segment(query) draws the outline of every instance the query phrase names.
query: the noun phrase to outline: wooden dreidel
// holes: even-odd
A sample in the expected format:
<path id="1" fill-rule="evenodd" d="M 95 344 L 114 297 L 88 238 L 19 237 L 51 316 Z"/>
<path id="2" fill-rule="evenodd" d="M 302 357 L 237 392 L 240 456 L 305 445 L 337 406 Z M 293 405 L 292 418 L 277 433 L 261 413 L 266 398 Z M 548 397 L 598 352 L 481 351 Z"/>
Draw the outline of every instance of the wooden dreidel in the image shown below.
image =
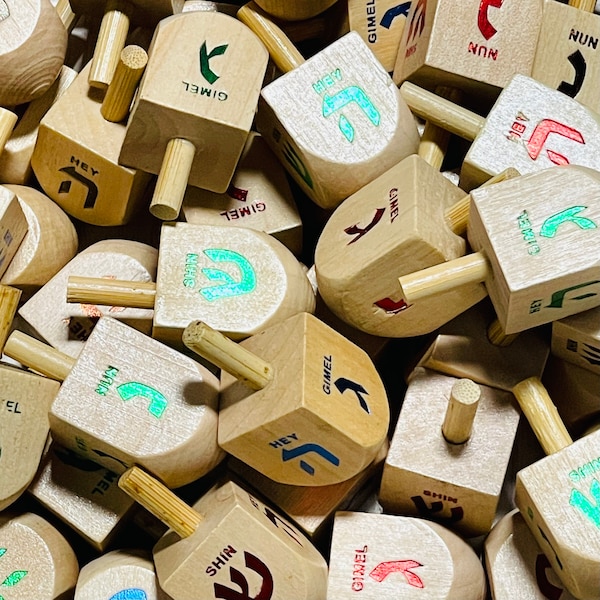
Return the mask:
<path id="1" fill-rule="evenodd" d="M 485 541 L 485 563 L 492 600 L 576 600 L 564 588 L 530 531 L 518 509 L 514 509 L 503 517 L 496 523 Z"/>
<path id="2" fill-rule="evenodd" d="M 31 160 L 31 166 L 39 183 L 47 195 L 51 198 L 68 214 L 86 223 L 105 226 L 126 224 L 145 200 L 144 194 L 150 179 L 150 174 L 121 166 L 118 162 L 118 155 L 125 135 L 126 127 L 124 123 L 112 123 L 101 116 L 103 93 L 98 90 L 90 90 L 87 83 L 88 64 L 64 93 L 45 115 L 40 124 L 37 142 Z"/>
<path id="3" fill-rule="evenodd" d="M 102 552 L 111 544 L 118 530 L 132 513 L 133 500 L 117 487 L 117 473 L 92 461 L 82 459 L 72 451 L 64 449 L 52 443 L 42 460 L 36 475 L 26 491 L 42 506 L 58 517 L 96 550 Z"/>
<path id="4" fill-rule="evenodd" d="M 415 114 L 451 131 L 457 135 L 473 142 L 466 155 L 461 170 L 460 186 L 469 191 L 508 167 L 515 167 L 522 175 L 557 165 L 576 164 L 598 169 L 598 152 L 596 140 L 599 120 L 598 116 L 575 100 L 526 76 L 516 75 L 501 93 L 486 119 L 409 82 L 405 82 L 400 88 L 402 96 Z"/>
<path id="5" fill-rule="evenodd" d="M 338 512 L 335 517 L 332 540 L 327 595 L 327 600 L 343 600 L 359 596 L 366 599 L 399 598 L 410 600 L 421 598 L 441 599 L 482 600 L 486 597 L 486 584 L 484 571 L 479 559 L 471 547 L 457 535 L 435 523 L 411 517 L 354 512 Z"/>
<path id="6" fill-rule="evenodd" d="M 0 368 L 0 384 L 3 390 L 3 398 L 0 402 L 0 429 L 2 433 L 0 463 L 0 512 L 19 498 L 33 479 L 38 469 L 49 432 L 48 411 L 60 387 L 58 382 L 7 366 L 3 364 Z"/>
<path id="7" fill-rule="evenodd" d="M 335 484 L 353 477 L 373 461 L 386 437 L 390 417 L 386 392 L 375 368 L 366 353 L 309 313 L 300 313 L 237 344 L 201 322 L 190 323 L 183 333 L 183 341 L 188 347 L 222 369 L 219 427 L 219 446 L 276 482 L 293 485 L 312 486 Z"/>
<path id="8" fill-rule="evenodd" d="M 63 382 L 49 415 L 52 438 L 58 444 L 118 473 L 134 464 L 140 464 L 155 474 L 171 487 L 178 487 L 197 479 L 212 469 L 224 457 L 217 445 L 217 405 L 218 381 L 209 371 L 194 361 L 118 321 L 106 317 L 100 319 L 77 360 L 17 331 L 11 333 L 5 347 L 6 355 L 39 372 Z"/>
<path id="9" fill-rule="evenodd" d="M 407 79 L 431 88 L 441 84 L 457 87 L 473 95 L 495 97 L 508 83 L 512 76 L 518 73 L 529 75 L 532 67 L 544 1 L 531 0 L 526 3 L 508 0 L 501 2 L 493 0 L 469 0 L 461 3 L 460 10 L 449 0 L 441 0 L 428 6 L 426 0 L 412 2 L 399 48 L 393 76 L 397 85 Z"/>
<path id="10" fill-rule="evenodd" d="M 226 192 L 250 130 L 268 60 L 266 49 L 246 26 L 230 16 L 216 12 L 187 12 L 159 22 L 149 53 L 149 61 L 127 125 L 127 129 L 119 157 L 119 163 L 159 175 L 150 210 L 159 219 L 177 219 L 187 184 L 221 193 Z"/>
<path id="11" fill-rule="evenodd" d="M 504 333 L 512 334 L 592 308 L 600 304 L 600 296 L 597 292 L 599 269 L 595 254 L 587 250 L 595 246 L 600 230 L 600 206 L 594 199 L 600 188 L 600 177 L 597 172 L 582 167 L 564 166 L 535 173 L 472 192 L 468 236 L 473 254 L 399 278 L 406 303 L 469 283 L 485 282 Z M 541 194 L 546 199 L 542 206 L 538 200 Z"/>
<path id="12" fill-rule="evenodd" d="M 104 315 L 111 316 L 124 322 L 147 334 L 151 333 L 153 313 L 151 309 L 128 308 L 118 305 L 98 305 L 89 303 L 75 304 L 67 303 L 65 292 L 69 275 L 93 275 L 110 279 L 125 279 L 149 282 L 155 278 L 158 255 L 156 249 L 146 244 L 127 240 L 103 240 L 90 246 L 78 254 L 69 262 L 19 309 L 19 314 L 39 337 L 66 354 L 77 357 L 90 334 L 98 318 Z"/>
<path id="13" fill-rule="evenodd" d="M 293 21 L 307 19 L 317 15 L 321 13 L 334 4 L 337 0 L 301 0 L 297 2 L 291 3 L 284 0 L 259 0 L 256 3 L 261 9 L 279 19 Z"/>
<path id="14" fill-rule="evenodd" d="M 7 109 L 0 107 L 0 157 L 12 133 L 18 118 L 16 114 Z"/>
<path id="15" fill-rule="evenodd" d="M 545 3 L 542 17 L 535 58 L 531 74 L 533 78 L 546 85 L 562 92 L 595 111 L 600 113 L 600 100 L 596 92 L 600 82 L 597 52 L 600 35 L 600 17 L 594 14 L 595 0 L 569 0 L 568 4 L 554 3 Z"/>
<path id="16" fill-rule="evenodd" d="M 297 256 L 302 252 L 302 222 L 289 185 L 285 172 L 261 136 L 251 132 L 229 187 L 225 193 L 219 194 L 191 186 L 187 187 L 182 208 L 182 215 L 187 223 L 206 225 L 227 225 L 237 227 L 244 227 L 266 232 L 280 241 Z"/>
<path id="17" fill-rule="evenodd" d="M 552 327 L 552 335 L 551 352 L 558 357 L 589 370 L 597 375 L 600 375 L 600 308 L 596 308 L 553 322 Z"/>
<path id="18" fill-rule="evenodd" d="M 72 596 L 79 573 L 79 565 L 75 553 L 67 541 L 57 529 L 42 517 L 30 512 L 18 514 L 7 513 L 0 514 L 0 567 L 5 575 L 0 585 L 0 593 L 9 600 L 13 598 L 45 600 L 59 600 Z"/>
<path id="19" fill-rule="evenodd" d="M 0 278 L 4 275 L 20 246 L 28 231 L 28 223 L 20 203 L 15 193 L 6 187 L 0 185 Z"/>
<path id="20" fill-rule="evenodd" d="M 54 82 L 64 62 L 67 46 L 67 32 L 58 14 L 50 0 L 3 0 L 0 7 L 0 106 L 11 106 L 26 103 L 42 95 Z"/>
<path id="21" fill-rule="evenodd" d="M 424 517 L 438 522 L 468 537 L 472 537 L 488 533 L 494 520 L 520 417 L 510 393 L 476 384 L 471 379 L 458 379 L 419 368 L 411 377 L 385 463 L 379 495 L 380 501 L 386 512 Z M 485 464 L 485 475 L 480 471 Z"/>
<path id="22" fill-rule="evenodd" d="M 583 600 L 592 600 L 598 598 L 600 575 L 600 516 L 598 506 L 600 495 L 600 483 L 598 479 L 598 449 L 600 445 L 600 430 L 590 434 L 573 443 L 548 394 L 538 378 L 530 378 L 516 385 L 513 392 L 547 456 L 518 472 L 515 490 L 515 502 L 550 564 L 568 591 L 576 598 Z"/>
<path id="23" fill-rule="evenodd" d="M 357 32 L 350 32 L 305 62 L 282 32 L 252 2 L 240 9 L 238 16 L 254 30 L 270 49 L 272 58 L 285 74 L 262 89 L 256 124 L 257 128 L 303 191 L 322 208 L 330 209 L 418 149 L 418 134 L 415 122 L 388 75 Z"/>
<path id="24" fill-rule="evenodd" d="M 240 588 L 248 598 L 267 598 L 282 600 L 292 597 L 307 600 L 323 598 L 326 590 L 327 570 L 326 562 L 306 537 L 284 518 L 233 482 L 219 483 L 191 507 L 139 468 L 133 467 L 120 477 L 119 486 L 172 528 L 153 548 L 153 557 L 160 586 L 175 600 L 195 600 L 199 598 L 238 598 Z"/>
<path id="25" fill-rule="evenodd" d="M 150 553 L 142 550 L 131 550 L 119 549 L 107 553 L 89 562 L 81 569 L 74 595 L 75 600 L 98 600 L 100 591 L 102 600 L 172 600 L 162 590 L 158 584 L 155 570 Z"/>
<path id="26" fill-rule="evenodd" d="M 32 175 L 31 160 L 37 139 L 40 121 L 49 109 L 72 83 L 77 75 L 76 71 L 64 65 L 57 78 L 44 94 L 38 98 L 30 102 L 22 116 L 17 123 L 4 147 L 4 151 L 0 153 L 0 180 L 4 183 L 10 183 L 22 185 L 27 183 Z"/>
<path id="27" fill-rule="evenodd" d="M 27 232 L 8 267 L 0 279 L 0 283 L 17 287 L 23 292 L 22 302 L 30 298 L 33 293 L 46 283 L 75 256 L 77 250 L 78 236 L 74 226 L 66 214 L 49 198 L 34 188 L 17 185 L 6 185 L 5 187 L 16 195 L 27 222 Z"/>
<path id="28" fill-rule="evenodd" d="M 152 336 L 173 345 L 181 346 L 181 333 L 190 322 L 201 317 L 213 327 L 237 339 L 244 338 L 300 312 L 314 310 L 315 296 L 304 270 L 296 258 L 281 243 L 265 233 L 248 229 L 179 223 L 162 227 L 156 284 L 100 280 L 89 278 L 70 278 L 67 290 L 68 300 L 72 302 L 113 302 L 120 306 L 154 307 Z"/>

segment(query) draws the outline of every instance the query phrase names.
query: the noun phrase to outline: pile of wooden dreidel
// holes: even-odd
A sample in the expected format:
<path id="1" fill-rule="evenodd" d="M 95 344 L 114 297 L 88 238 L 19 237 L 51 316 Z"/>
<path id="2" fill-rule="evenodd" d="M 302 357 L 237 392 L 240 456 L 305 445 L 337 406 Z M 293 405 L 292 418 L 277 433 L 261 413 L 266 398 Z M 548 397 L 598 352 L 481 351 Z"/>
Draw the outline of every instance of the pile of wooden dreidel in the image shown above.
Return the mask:
<path id="1" fill-rule="evenodd" d="M 572 600 L 600 600 L 600 17 L 595 0 L 269 0 L 218 2 L 196 0 L 0 0 L 0 600 Z"/>

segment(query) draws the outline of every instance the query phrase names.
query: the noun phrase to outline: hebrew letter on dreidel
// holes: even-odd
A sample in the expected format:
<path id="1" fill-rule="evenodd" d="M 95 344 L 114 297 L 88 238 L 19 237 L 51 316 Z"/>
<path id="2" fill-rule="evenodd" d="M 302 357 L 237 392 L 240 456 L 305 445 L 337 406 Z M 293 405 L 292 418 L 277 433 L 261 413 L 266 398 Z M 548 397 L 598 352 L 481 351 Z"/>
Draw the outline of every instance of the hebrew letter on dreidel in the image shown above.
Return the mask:
<path id="1" fill-rule="evenodd" d="M 368 405 L 363 395 L 369 395 L 367 391 L 363 386 L 356 382 L 350 380 L 346 378 L 338 378 L 334 383 L 335 386 L 342 395 L 348 389 L 355 393 L 361 407 L 367 414 L 370 414 L 370 410 Z"/>
<path id="2" fill-rule="evenodd" d="M 597 228 L 596 223 L 590 219 L 582 216 L 577 216 L 578 213 L 587 208 L 586 206 L 573 206 L 554 215 L 545 220 L 540 231 L 540 235 L 544 237 L 550 238 L 554 237 L 559 226 L 564 223 L 569 222 L 575 223 L 579 227 L 584 230 Z"/>
<path id="3" fill-rule="evenodd" d="M 273 594 L 274 584 L 272 574 L 266 565 L 256 556 L 244 550 L 245 565 L 259 575 L 262 579 L 261 589 L 256 596 L 252 597 L 249 594 L 249 587 L 248 582 L 244 575 L 237 569 L 230 567 L 230 575 L 231 581 L 240 587 L 241 591 L 237 591 L 220 584 L 214 583 L 215 598 L 227 600 L 270 600 Z"/>
<path id="4" fill-rule="evenodd" d="M 383 216 L 385 212 L 385 208 L 377 208 L 372 220 L 366 227 L 362 228 L 357 224 L 348 227 L 344 229 L 344 232 L 349 235 L 353 235 L 358 234 L 353 239 L 349 241 L 347 245 L 353 244 L 357 241 L 372 229 L 380 221 Z"/>
<path id="5" fill-rule="evenodd" d="M 354 102 L 362 109 L 373 125 L 378 126 L 380 122 L 380 114 L 364 91 L 360 88 L 356 86 L 350 86 L 332 96 L 324 95 L 323 100 L 323 116 L 326 117 Z M 340 116 L 338 125 L 343 134 L 349 142 L 353 141 L 355 133 L 354 127 L 343 114 Z"/>
<path id="6" fill-rule="evenodd" d="M 76 171 L 75 167 L 65 167 L 58 170 L 67 174 L 84 185 L 87 189 L 87 194 L 84 203 L 84 208 L 94 208 L 98 194 L 98 188 L 95 183 Z M 58 192 L 60 194 L 70 192 L 72 182 L 68 180 L 65 180 L 61 182 Z"/>
<path id="7" fill-rule="evenodd" d="M 223 282 L 218 285 L 201 288 L 200 292 L 205 299 L 211 302 L 222 298 L 242 295 L 252 292 L 256 286 L 256 276 L 254 270 L 248 260 L 240 254 L 230 250 L 222 249 L 207 249 L 202 252 L 214 262 L 232 262 L 236 264 L 240 271 L 241 275 L 241 280 L 237 283 L 231 275 L 220 269 L 207 268 L 203 268 L 202 272 L 209 280 Z"/>
<path id="8" fill-rule="evenodd" d="M 391 573 L 402 573 L 411 587 L 424 588 L 425 586 L 420 577 L 410 570 L 424 565 L 414 560 L 401 560 L 399 561 L 389 561 L 380 563 L 369 573 L 369 577 L 378 582 L 383 582 Z"/>
<path id="9" fill-rule="evenodd" d="M 497 32 L 497 31 L 488 19 L 488 12 L 490 6 L 494 8 L 501 8 L 502 6 L 503 0 L 481 0 L 478 16 L 478 28 L 486 40 L 491 39 Z"/>
<path id="10" fill-rule="evenodd" d="M 567 138 L 582 144 L 586 143 L 580 132 L 566 125 L 549 119 L 545 119 L 538 123 L 527 143 L 528 154 L 535 161 L 539 156 L 545 144 L 548 137 L 552 134 L 556 134 Z M 561 165 L 569 164 L 569 160 L 564 156 L 552 150 L 547 150 L 548 157 L 554 164 Z"/>
<path id="11" fill-rule="evenodd" d="M 573 98 L 575 98 L 581 89 L 585 79 L 587 68 L 585 59 L 581 52 L 578 49 L 567 58 L 575 70 L 575 75 L 573 83 L 569 83 L 565 81 L 562 81 L 558 88 L 559 91 Z"/>
<path id="12" fill-rule="evenodd" d="M 593 503 L 582 493 L 578 490 L 572 490 L 569 503 L 574 507 L 581 511 L 596 527 L 600 529 L 600 482 L 596 479 L 594 479 L 590 487 L 590 493 L 595 503 Z"/>
<path id="13" fill-rule="evenodd" d="M 451 517 L 442 517 L 437 514 L 443 510 L 443 503 L 440 501 L 436 501 L 432 502 L 429 508 L 421 496 L 413 496 L 411 499 L 415 505 L 419 513 L 422 517 L 431 519 L 446 525 L 450 525 L 463 519 L 464 512 L 461 506 L 451 508 Z"/>
<path id="14" fill-rule="evenodd" d="M 145 592 L 138 588 L 130 588 L 121 591 L 111 597 L 109 600 L 147 600 L 147 596 Z"/>
<path id="15" fill-rule="evenodd" d="M 282 449 L 282 459 L 284 462 L 290 460 L 308 453 L 313 452 L 317 454 L 335 466 L 339 466 L 340 462 L 339 458 L 318 444 L 308 443 L 300 446 L 291 450 Z M 314 475 L 314 467 L 302 460 L 299 463 L 301 468 L 310 475 Z"/>
<path id="16" fill-rule="evenodd" d="M 168 404 L 166 398 L 158 391 L 146 385 L 136 382 L 130 382 L 119 385 L 116 389 L 120 397 L 125 401 L 127 401 L 138 396 L 149 401 L 148 411 L 157 418 L 161 417 Z"/>
<path id="17" fill-rule="evenodd" d="M 537 556 L 535 568 L 536 572 L 536 581 L 540 590 L 548 600 L 559 600 L 564 590 L 553 585 L 547 578 L 546 571 L 552 567 L 548 559 L 543 553 Z"/>

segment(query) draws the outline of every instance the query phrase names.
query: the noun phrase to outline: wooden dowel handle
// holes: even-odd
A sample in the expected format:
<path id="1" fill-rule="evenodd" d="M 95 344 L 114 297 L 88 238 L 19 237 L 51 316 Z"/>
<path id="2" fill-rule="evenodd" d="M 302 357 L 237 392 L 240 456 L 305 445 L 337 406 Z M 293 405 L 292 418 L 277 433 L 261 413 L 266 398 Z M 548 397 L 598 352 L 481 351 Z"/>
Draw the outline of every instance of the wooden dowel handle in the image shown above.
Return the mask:
<path id="1" fill-rule="evenodd" d="M 116 69 L 121 52 L 125 46 L 127 36 L 129 29 L 132 10 L 132 3 L 126 0 L 109 0 L 102 21 L 88 78 L 88 82 L 90 86 L 104 89 L 110 84 Z"/>
<path id="2" fill-rule="evenodd" d="M 569 0 L 568 5 L 581 10 L 592 13 L 594 12 L 596 4 L 596 0 Z"/>
<path id="3" fill-rule="evenodd" d="M 175 220 L 179 215 L 196 151 L 194 144 L 187 140 L 179 138 L 169 140 L 158 177 L 153 197 L 149 209 L 152 215 L 162 220 Z"/>
<path id="4" fill-rule="evenodd" d="M 0 354 L 2 353 L 6 340 L 8 336 L 17 310 L 22 291 L 13 287 L 0 284 Z"/>
<path id="5" fill-rule="evenodd" d="M 272 379 L 272 368 L 268 363 L 230 339 L 220 332 L 199 321 L 191 323 L 185 328 L 182 338 L 185 345 L 198 354 L 245 383 L 254 390 L 263 389 Z"/>
<path id="6" fill-rule="evenodd" d="M 281 72 L 286 73 L 296 68 L 305 62 L 304 59 L 281 28 L 276 25 L 269 16 L 253 2 L 250 2 L 239 9 L 237 13 L 237 18 L 250 28 L 261 40 L 266 47 L 272 60 Z"/>
<path id="7" fill-rule="evenodd" d="M 468 441 L 471 435 L 472 428 L 481 394 L 481 389 L 476 383 L 469 379 L 460 379 L 453 385 L 442 427 L 442 432 L 445 438 L 449 443 L 456 444 L 462 444 Z"/>
<path id="8" fill-rule="evenodd" d="M 538 377 L 531 377 L 517 384 L 511 389 L 537 438 L 546 454 L 553 454 L 572 444 L 573 442 L 546 389 Z"/>
<path id="9" fill-rule="evenodd" d="M 430 267 L 414 273 L 400 277 L 399 281 L 403 296 L 407 303 L 410 303 L 455 289 L 464 285 L 484 282 L 490 273 L 490 267 L 486 257 L 483 253 L 473 253 L 468 255 Z"/>
<path id="10" fill-rule="evenodd" d="M 58 0 L 55 7 L 60 18 L 65 28 L 69 33 L 73 30 L 78 19 L 78 15 L 75 14 L 72 9 L 69 0 Z"/>
<path id="11" fill-rule="evenodd" d="M 510 334 L 506 334 L 498 319 L 495 319 L 489 326 L 487 332 L 488 339 L 493 345 L 501 347 L 506 347 L 512 344 L 519 335 L 519 333 Z"/>
<path id="12" fill-rule="evenodd" d="M 119 122 L 124 120 L 127 116 L 139 83 L 148 62 L 148 56 L 145 50 L 139 46 L 132 45 L 124 48 L 120 55 L 119 61 L 112 80 L 109 86 L 101 107 L 101 115 L 110 122 Z"/>
<path id="13" fill-rule="evenodd" d="M 67 285 L 67 302 L 76 303 L 84 303 L 136 308 L 152 309 L 154 307 L 156 292 L 156 284 L 151 282 L 113 280 L 109 279 L 74 276 L 70 276 Z"/>
<path id="14" fill-rule="evenodd" d="M 409 82 L 404 82 L 400 88 L 401 95 L 413 113 L 422 118 L 444 129 L 469 141 L 473 141 L 477 136 L 485 123 L 485 119 L 479 115 Z"/>
<path id="15" fill-rule="evenodd" d="M 0 154 L 1 154 L 6 144 L 10 138 L 18 119 L 17 115 L 10 110 L 0 107 Z"/>
<path id="16" fill-rule="evenodd" d="M 136 466 L 130 468 L 121 475 L 118 482 L 119 487 L 155 516 L 172 529 L 182 538 L 191 536 L 203 520 L 203 517 L 160 482 Z"/>
<path id="17" fill-rule="evenodd" d="M 4 347 L 4 353 L 11 358 L 28 367 L 52 379 L 62 382 L 68 375 L 75 364 L 76 360 L 70 356 L 59 351 L 54 348 L 19 331 L 13 331 L 9 336 Z"/>

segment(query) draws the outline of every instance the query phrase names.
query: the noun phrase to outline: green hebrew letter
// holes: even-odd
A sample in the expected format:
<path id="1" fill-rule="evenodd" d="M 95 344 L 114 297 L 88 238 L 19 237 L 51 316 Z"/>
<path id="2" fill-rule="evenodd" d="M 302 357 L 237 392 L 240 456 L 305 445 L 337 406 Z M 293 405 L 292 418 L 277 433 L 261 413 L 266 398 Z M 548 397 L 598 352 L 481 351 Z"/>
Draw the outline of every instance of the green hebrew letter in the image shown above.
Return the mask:
<path id="1" fill-rule="evenodd" d="M 214 262 L 232 262 L 236 264 L 240 271 L 241 275 L 241 280 L 237 282 L 227 273 L 220 269 L 202 268 L 202 272 L 209 280 L 223 282 L 217 285 L 201 288 L 200 293 L 210 302 L 223 298 L 246 294 L 252 292 L 256 286 L 256 276 L 254 270 L 248 260 L 240 254 L 230 250 L 213 248 L 204 250 L 204 254 Z"/>
<path id="2" fill-rule="evenodd" d="M 360 88 L 356 86 L 351 86 L 339 92 L 333 96 L 324 95 L 323 100 L 323 116 L 326 117 L 343 108 L 351 102 L 356 102 L 358 106 L 362 109 L 373 125 L 378 126 L 380 122 L 380 114 L 364 91 Z M 348 141 L 352 142 L 354 138 L 354 128 L 344 115 L 340 115 L 338 126 Z"/>
<path id="3" fill-rule="evenodd" d="M 569 300 L 566 296 L 570 292 L 600 283 L 599 279 L 592 281 L 576 285 L 553 293 L 551 299 L 551 303 L 544 308 L 563 308 L 565 302 L 565 298 Z M 570 300 L 583 300 L 598 294 L 595 292 L 589 291 L 574 297 Z"/>
<path id="4" fill-rule="evenodd" d="M 203 77 L 211 84 L 215 83 L 220 76 L 212 71 L 209 64 L 212 57 L 224 54 L 228 47 L 228 44 L 221 45 L 216 47 L 208 54 L 206 43 L 204 41 L 199 51 L 200 63 L 200 70 Z"/>
<path id="5" fill-rule="evenodd" d="M 158 391 L 148 386 L 138 382 L 130 382 L 119 385 L 116 389 L 122 400 L 127 401 L 138 396 L 150 401 L 148 411 L 157 418 L 161 417 L 168 404 L 166 398 Z"/>
<path id="6" fill-rule="evenodd" d="M 594 525 L 600 529 L 600 482 L 596 479 L 594 479 L 590 488 L 590 492 L 596 504 L 594 504 L 583 494 L 579 490 L 573 489 L 571 493 L 570 501 L 570 505 L 580 510 Z"/>
<path id="7" fill-rule="evenodd" d="M 550 217 L 543 223 L 539 234 L 544 237 L 551 238 L 555 236 L 558 228 L 562 223 L 569 222 L 573 222 L 582 229 L 593 229 L 597 227 L 596 223 L 589 218 L 575 216 L 587 207 L 583 206 L 573 206 Z"/>

